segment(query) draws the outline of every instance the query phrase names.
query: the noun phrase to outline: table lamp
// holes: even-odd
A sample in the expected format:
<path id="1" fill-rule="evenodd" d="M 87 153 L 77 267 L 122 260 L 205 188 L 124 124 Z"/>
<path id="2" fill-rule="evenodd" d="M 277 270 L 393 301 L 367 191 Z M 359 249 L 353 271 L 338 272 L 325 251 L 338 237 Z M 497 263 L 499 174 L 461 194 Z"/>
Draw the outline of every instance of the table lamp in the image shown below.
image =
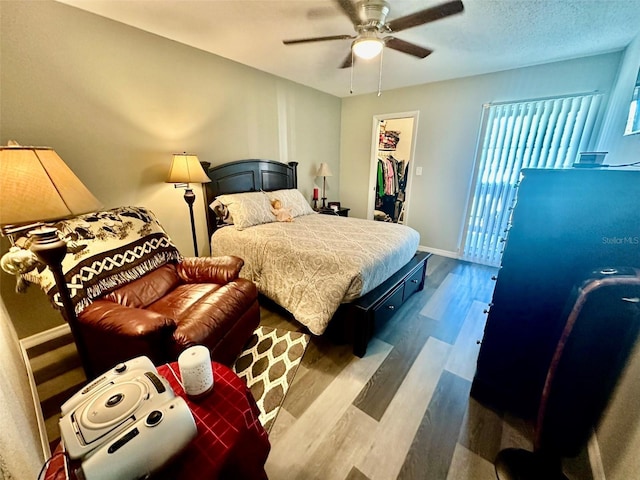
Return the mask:
<path id="1" fill-rule="evenodd" d="M 326 208 L 326 176 L 332 176 L 332 173 L 329 168 L 328 164 L 323 162 L 320 166 L 316 174 L 317 177 L 323 177 L 323 181 L 322 204 L 322 209 Z"/>
<path id="2" fill-rule="evenodd" d="M 184 200 L 187 204 L 189 209 L 194 250 L 195 257 L 198 257 L 198 249 L 193 210 L 193 204 L 195 201 L 196 195 L 190 187 L 189 183 L 206 183 L 211 181 L 203 169 L 196 154 L 187 154 L 186 152 L 181 154 L 174 154 L 168 177 L 165 183 L 175 183 L 174 188 L 185 188 Z"/>
<path id="3" fill-rule="evenodd" d="M 57 229 L 44 223 L 98 210 L 103 206 L 89 191 L 56 153 L 53 149 L 46 147 L 29 147 L 10 142 L 9 146 L 0 146 L 0 233 L 4 236 L 8 236 L 13 245 L 13 234 L 26 231 L 35 240 L 29 249 L 50 269 L 53 274 L 63 307 L 62 313 L 69 326 L 88 378 L 91 372 L 87 372 L 87 352 L 81 338 L 77 333 L 77 319 L 62 268 L 62 262 L 67 252 L 66 242 L 59 236 Z M 3 269 L 15 275 L 17 268 L 11 262 L 11 251 L 2 258 Z"/>

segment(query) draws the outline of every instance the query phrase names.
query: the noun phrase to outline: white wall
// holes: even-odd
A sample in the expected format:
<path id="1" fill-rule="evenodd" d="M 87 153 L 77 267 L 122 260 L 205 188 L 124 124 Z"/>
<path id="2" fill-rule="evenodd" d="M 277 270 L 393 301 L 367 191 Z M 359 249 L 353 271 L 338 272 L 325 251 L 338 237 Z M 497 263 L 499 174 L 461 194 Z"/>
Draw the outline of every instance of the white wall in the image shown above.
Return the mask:
<path id="1" fill-rule="evenodd" d="M 383 92 L 380 97 L 374 94 L 344 98 L 342 104 L 341 155 L 341 186 L 340 197 L 343 205 L 352 209 L 350 215 L 366 218 L 369 161 L 371 157 L 372 116 L 415 110 L 420 112 L 412 179 L 408 224 L 420 232 L 422 246 L 437 252 L 457 255 L 466 211 L 469 186 L 473 172 L 475 151 L 483 103 L 518 100 L 599 90 L 608 94 L 616 77 L 621 56 L 619 52 L 609 54 L 460 79 Z M 423 167 L 423 176 L 415 177 L 415 167 Z"/>
<path id="2" fill-rule="evenodd" d="M 0 479 L 35 479 L 44 460 L 40 437 L 37 424 L 36 415 L 26 368 L 19 347 L 17 336 L 13 328 L 4 304 L 0 297 L 0 366 L 0 433 Z"/>
<path id="3" fill-rule="evenodd" d="M 199 50 L 142 31 L 66 5 L 49 1 L 27 2 L 1 0 L 0 113 L 0 144 L 13 139 L 24 145 L 44 145 L 52 147 L 105 206 L 140 205 L 152 209 L 184 255 L 193 255 L 188 209 L 182 197 L 184 192 L 164 183 L 173 153 L 188 151 L 215 165 L 248 157 L 299 162 L 299 188 L 310 200 L 319 162 L 327 162 L 336 176 L 330 180 L 335 195 L 339 190 L 340 99 Z M 61 323 L 61 316 L 42 305 L 35 316 L 32 304 L 12 293 L 12 279 L 2 275 L 2 295 L 21 337 Z M 197 200 L 195 205 L 200 253 L 209 253 L 203 200 Z M 47 303 L 43 295 L 32 295 L 38 302 Z M 200 187 L 194 191 L 202 199 Z"/>

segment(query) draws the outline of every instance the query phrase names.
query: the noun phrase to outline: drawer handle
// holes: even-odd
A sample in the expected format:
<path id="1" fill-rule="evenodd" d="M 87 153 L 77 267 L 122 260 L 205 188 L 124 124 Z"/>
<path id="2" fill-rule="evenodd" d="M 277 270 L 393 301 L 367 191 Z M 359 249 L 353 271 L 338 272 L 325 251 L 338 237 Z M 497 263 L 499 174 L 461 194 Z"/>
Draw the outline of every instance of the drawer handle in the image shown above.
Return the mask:
<path id="1" fill-rule="evenodd" d="M 419 283 L 419 280 L 415 279 L 412 279 L 411 282 L 415 284 Z"/>
<path id="2" fill-rule="evenodd" d="M 393 305 L 388 305 L 388 307 L 386 307 L 390 310 L 395 310 L 395 306 Z"/>

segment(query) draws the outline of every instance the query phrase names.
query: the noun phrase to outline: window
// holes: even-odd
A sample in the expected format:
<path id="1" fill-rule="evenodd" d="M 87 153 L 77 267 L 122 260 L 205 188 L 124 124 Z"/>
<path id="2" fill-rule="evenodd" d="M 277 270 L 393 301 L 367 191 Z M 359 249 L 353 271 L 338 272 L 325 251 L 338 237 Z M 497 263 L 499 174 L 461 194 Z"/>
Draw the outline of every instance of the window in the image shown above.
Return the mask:
<path id="1" fill-rule="evenodd" d="M 569 168 L 577 158 L 579 152 L 588 149 L 602 100 L 602 94 L 589 94 L 568 97 L 552 98 L 512 103 L 489 104 L 484 106 L 479 146 L 476 156 L 475 187 L 470 203 L 462 258 L 473 262 L 496 266 L 500 264 L 503 240 L 506 235 L 512 206 L 515 200 L 517 186 L 522 168 Z"/>
<path id="2" fill-rule="evenodd" d="M 633 134 L 640 133 L 640 70 L 639 70 L 635 85 L 633 92 L 626 126 L 624 135 L 629 135 Z"/>

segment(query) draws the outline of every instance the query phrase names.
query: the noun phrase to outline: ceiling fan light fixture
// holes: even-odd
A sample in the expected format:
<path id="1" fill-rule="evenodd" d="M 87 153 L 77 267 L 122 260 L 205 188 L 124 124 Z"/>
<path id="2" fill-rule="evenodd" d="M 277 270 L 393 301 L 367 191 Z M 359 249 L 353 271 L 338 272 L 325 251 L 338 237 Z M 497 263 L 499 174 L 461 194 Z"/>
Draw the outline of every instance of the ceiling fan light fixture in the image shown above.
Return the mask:
<path id="1" fill-rule="evenodd" d="M 380 54 L 383 48 L 384 44 L 382 40 L 378 38 L 374 38 L 366 37 L 355 41 L 352 46 L 353 52 L 357 57 L 364 59 L 370 59 L 375 57 Z"/>

